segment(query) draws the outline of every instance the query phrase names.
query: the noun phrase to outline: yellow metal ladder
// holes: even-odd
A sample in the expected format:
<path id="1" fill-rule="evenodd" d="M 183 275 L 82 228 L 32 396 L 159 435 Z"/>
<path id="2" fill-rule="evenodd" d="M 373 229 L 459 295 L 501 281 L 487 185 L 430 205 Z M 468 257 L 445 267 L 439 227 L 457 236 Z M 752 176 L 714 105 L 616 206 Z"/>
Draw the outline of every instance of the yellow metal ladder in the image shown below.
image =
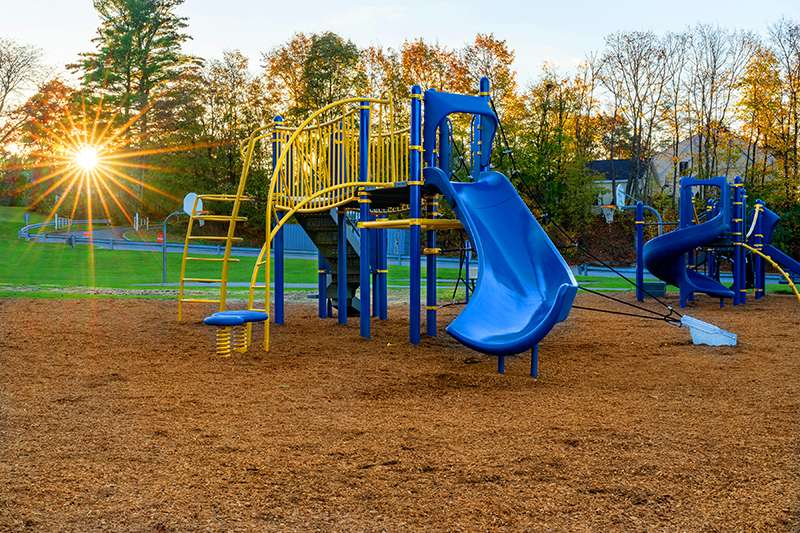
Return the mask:
<path id="1" fill-rule="evenodd" d="M 224 311 L 226 307 L 227 289 L 230 263 L 239 262 L 238 258 L 231 257 L 233 243 L 241 241 L 242 237 L 235 237 L 236 223 L 247 221 L 246 217 L 239 216 L 241 202 L 253 200 L 243 195 L 241 183 L 239 189 L 236 194 L 213 194 L 197 195 L 188 224 L 182 260 L 178 296 L 178 320 L 182 320 L 184 303 L 218 304 L 218 311 Z M 186 283 L 193 283 L 219 283 L 219 296 L 215 298 L 185 298 Z M 189 255 L 191 243 L 198 241 L 225 241 L 225 246 L 223 256 L 219 257 L 200 255 Z M 228 222 L 226 235 L 215 236 L 197 235 L 193 233 L 196 221 Z M 187 276 L 188 265 L 194 263 L 209 263 L 221 263 L 221 270 L 218 278 Z M 232 202 L 231 215 L 215 215 L 206 210 L 205 205 L 209 202 Z M 198 200 L 202 200 L 204 206 L 202 211 L 197 210 Z"/>

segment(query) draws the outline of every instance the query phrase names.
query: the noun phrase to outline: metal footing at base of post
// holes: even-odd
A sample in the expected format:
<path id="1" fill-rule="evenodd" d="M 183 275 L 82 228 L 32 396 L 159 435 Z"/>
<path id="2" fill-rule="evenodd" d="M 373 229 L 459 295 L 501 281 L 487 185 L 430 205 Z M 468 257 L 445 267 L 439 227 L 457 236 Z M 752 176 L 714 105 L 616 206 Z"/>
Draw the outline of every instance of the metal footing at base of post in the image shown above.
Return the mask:
<path id="1" fill-rule="evenodd" d="M 538 344 L 532 348 L 531 353 L 531 367 L 530 374 L 532 378 L 538 378 L 539 368 L 539 349 Z"/>

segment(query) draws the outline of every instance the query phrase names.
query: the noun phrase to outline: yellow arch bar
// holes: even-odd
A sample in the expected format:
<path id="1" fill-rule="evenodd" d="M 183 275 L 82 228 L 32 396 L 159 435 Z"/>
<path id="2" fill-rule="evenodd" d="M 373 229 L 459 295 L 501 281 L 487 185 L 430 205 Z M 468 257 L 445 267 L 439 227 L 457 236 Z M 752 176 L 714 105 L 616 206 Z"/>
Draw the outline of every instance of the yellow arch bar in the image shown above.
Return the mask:
<path id="1" fill-rule="evenodd" d="M 748 250 L 758 255 L 770 263 L 774 268 L 780 272 L 787 281 L 789 285 L 794 293 L 799 303 L 800 303 L 800 293 L 789 275 L 769 256 L 765 254 L 759 250 L 745 243 L 735 243 L 744 247 Z"/>
<path id="2" fill-rule="evenodd" d="M 271 312 L 271 290 L 271 242 L 284 223 L 325 194 L 352 188 L 354 196 L 365 187 L 381 187 L 390 186 L 392 180 L 399 182 L 398 161 L 408 155 L 402 140 L 393 138 L 403 131 L 394 129 L 394 109 L 392 100 L 357 97 L 345 99 L 329 104 L 314 112 L 295 128 L 288 138 L 282 140 L 281 151 L 269 181 L 266 208 L 266 238 L 251 275 L 248 308 L 253 309 L 259 271 L 264 267 L 264 305 L 269 317 L 265 323 L 264 350 L 269 351 Z M 304 153 L 304 146 L 300 139 L 301 135 L 319 128 L 324 124 L 311 124 L 320 116 L 330 110 L 357 103 L 361 109 L 365 102 L 370 108 L 372 104 L 385 105 L 389 107 L 388 118 L 389 132 L 375 135 L 376 140 L 384 137 L 394 140 L 389 152 L 379 150 L 378 161 L 391 166 L 392 176 L 389 181 L 358 181 L 358 175 L 345 175 L 343 183 L 331 184 L 325 180 L 311 178 L 295 183 L 287 164 L 293 152 L 311 167 L 313 173 L 322 162 Z M 253 131 L 245 146 L 241 145 L 245 156 L 243 175 L 245 179 L 253 158 L 256 143 L 273 133 L 264 133 L 268 128 Z M 278 206 L 276 200 L 276 188 L 283 172 L 292 193 L 299 186 L 298 191 L 303 195 L 293 197 L 290 204 Z M 314 206 L 307 210 L 329 210 L 350 200 L 349 196 L 327 203 L 323 206 Z M 276 210 L 284 211 L 284 215 L 273 225 L 273 217 Z M 341 115 L 343 119 L 352 115 L 352 110 L 345 109 Z M 354 150 L 353 146 L 348 145 L 347 150 Z M 371 156 L 368 168 L 372 167 Z M 282 189 L 281 194 L 286 195 L 286 191 Z M 325 125 L 335 122 L 328 120 Z"/>

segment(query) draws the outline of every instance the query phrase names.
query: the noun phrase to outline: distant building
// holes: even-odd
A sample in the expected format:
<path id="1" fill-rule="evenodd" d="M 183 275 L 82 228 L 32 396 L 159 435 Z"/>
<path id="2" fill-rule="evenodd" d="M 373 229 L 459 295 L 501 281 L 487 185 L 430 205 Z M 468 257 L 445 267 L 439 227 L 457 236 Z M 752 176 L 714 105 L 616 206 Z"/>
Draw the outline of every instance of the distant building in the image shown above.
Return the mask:
<path id="1" fill-rule="evenodd" d="M 698 167 L 702 164 L 701 150 L 703 136 L 695 135 L 678 143 L 677 156 L 673 155 L 674 151 L 672 146 L 655 155 L 651 160 L 651 168 L 654 190 L 660 190 L 672 195 L 673 186 L 678 184 L 680 177 L 690 175 L 696 175 Z M 718 176 L 725 176 L 732 180 L 736 176 L 744 176 L 754 169 L 772 168 L 775 163 L 775 158 L 770 154 L 739 137 L 731 136 L 716 149 L 715 168 L 711 170 L 711 175 Z"/>
<path id="2" fill-rule="evenodd" d="M 587 163 L 587 168 L 595 174 L 595 184 L 599 189 L 596 205 L 610 205 L 613 201 L 613 196 L 615 188 L 621 185 L 627 190 L 628 183 L 636 177 L 636 167 L 634 159 L 608 159 L 604 160 L 594 160 Z M 646 179 L 650 171 L 650 166 L 649 162 L 643 162 L 640 165 L 638 176 L 642 179 Z"/>
<path id="3" fill-rule="evenodd" d="M 696 135 L 679 142 L 676 157 L 672 145 L 658 153 L 640 166 L 639 175 L 646 193 L 663 192 L 671 196 L 674 185 L 678 185 L 681 176 L 698 175 L 698 170 L 704 159 L 701 155 L 702 143 L 702 136 Z M 766 167 L 768 173 L 775 164 L 774 156 L 739 137 L 729 136 L 723 144 L 717 147 L 711 176 L 726 176 L 732 181 L 734 177 L 752 174 L 754 168 L 760 171 Z M 599 190 L 596 206 L 612 204 L 614 189 L 621 184 L 629 191 L 628 183 L 634 178 L 635 163 L 633 159 L 591 160 L 586 167 L 596 175 L 595 182 Z"/>

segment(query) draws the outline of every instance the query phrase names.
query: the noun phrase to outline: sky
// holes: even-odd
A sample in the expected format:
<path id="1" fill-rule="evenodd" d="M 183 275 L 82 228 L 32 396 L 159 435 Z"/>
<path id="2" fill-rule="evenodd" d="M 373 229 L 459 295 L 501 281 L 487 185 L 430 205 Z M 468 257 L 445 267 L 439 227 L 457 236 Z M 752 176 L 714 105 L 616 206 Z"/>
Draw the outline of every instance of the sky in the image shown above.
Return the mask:
<path id="1" fill-rule="evenodd" d="M 373 1 L 291 0 L 284 2 L 266 0 L 186 0 L 179 12 L 189 18 L 188 33 L 194 38 L 187 46 L 187 52 L 209 59 L 220 57 L 223 51 L 239 49 L 251 59 L 253 69 L 257 69 L 262 52 L 284 42 L 295 32 L 334 31 L 362 46 L 379 45 L 398 48 L 404 40 L 420 37 L 452 47 L 460 47 L 479 33 L 489 33 L 506 40 L 516 52 L 515 68 L 523 85 L 537 79 L 545 61 L 564 71 L 574 68 L 589 52 L 601 49 L 605 34 L 622 30 L 676 31 L 698 22 L 765 33 L 768 26 L 783 16 L 798 18 L 798 0 L 761 0 L 756 4 L 739 0 L 676 0 L 656 3 L 645 0 L 613 0 L 599 1 L 553 0 L 543 3 L 532 0 L 467 0 L 451 1 L 431 0 Z M 47 63 L 56 72 L 63 72 L 63 65 L 75 60 L 80 52 L 89 50 L 98 22 L 91 0 L 1 0 L 0 19 L 0 36 L 40 47 Z"/>

